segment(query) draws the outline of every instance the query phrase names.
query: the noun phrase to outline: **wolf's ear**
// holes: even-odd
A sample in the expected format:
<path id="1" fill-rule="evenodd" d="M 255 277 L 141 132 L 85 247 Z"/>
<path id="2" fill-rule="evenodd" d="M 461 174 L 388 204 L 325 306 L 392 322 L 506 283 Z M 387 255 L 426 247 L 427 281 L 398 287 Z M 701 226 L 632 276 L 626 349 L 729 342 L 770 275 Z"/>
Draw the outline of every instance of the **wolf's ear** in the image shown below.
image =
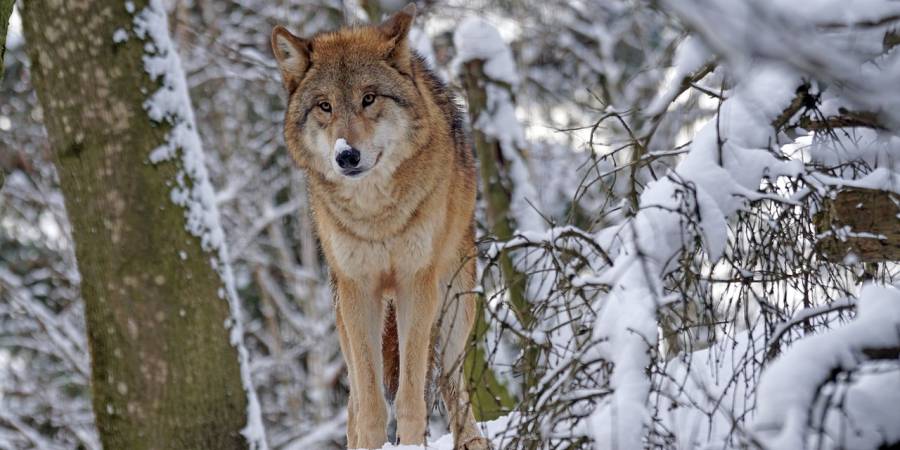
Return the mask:
<path id="1" fill-rule="evenodd" d="M 300 38 L 292 34 L 285 28 L 279 25 L 274 28 L 272 33 L 271 40 L 272 49 L 279 66 L 282 76 L 283 84 L 288 92 L 293 92 L 296 88 L 310 64 L 311 50 L 309 41 Z"/>
<path id="2" fill-rule="evenodd" d="M 416 7 L 414 3 L 409 3 L 402 9 L 394 14 L 386 20 L 378 27 L 389 43 L 390 49 L 385 57 L 402 71 L 409 72 L 411 64 L 408 37 L 410 29 L 416 13 Z"/>

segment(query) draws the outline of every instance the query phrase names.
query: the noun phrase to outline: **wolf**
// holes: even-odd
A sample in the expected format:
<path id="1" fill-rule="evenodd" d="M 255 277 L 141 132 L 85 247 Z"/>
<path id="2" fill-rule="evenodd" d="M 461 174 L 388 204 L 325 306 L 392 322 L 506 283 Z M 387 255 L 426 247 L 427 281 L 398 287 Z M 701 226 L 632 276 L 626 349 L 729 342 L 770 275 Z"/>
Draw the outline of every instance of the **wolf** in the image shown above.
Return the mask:
<path id="1" fill-rule="evenodd" d="M 279 25 L 272 31 L 271 42 L 288 98 L 284 127 L 286 146 L 298 166 L 305 172 L 308 195 L 317 234 L 331 273 L 335 296 L 336 326 L 350 381 L 347 432 L 348 448 L 381 448 L 387 439 L 388 402 L 394 400 L 399 444 L 423 444 L 426 438 L 429 381 L 435 374 L 457 449 L 478 450 L 491 448 L 475 423 L 463 376 L 462 361 L 475 317 L 475 266 L 474 217 L 477 183 L 474 157 L 463 130 L 461 111 L 445 85 L 428 68 L 424 60 L 410 48 L 408 35 L 417 9 L 411 3 L 379 25 L 347 27 L 302 39 Z"/>

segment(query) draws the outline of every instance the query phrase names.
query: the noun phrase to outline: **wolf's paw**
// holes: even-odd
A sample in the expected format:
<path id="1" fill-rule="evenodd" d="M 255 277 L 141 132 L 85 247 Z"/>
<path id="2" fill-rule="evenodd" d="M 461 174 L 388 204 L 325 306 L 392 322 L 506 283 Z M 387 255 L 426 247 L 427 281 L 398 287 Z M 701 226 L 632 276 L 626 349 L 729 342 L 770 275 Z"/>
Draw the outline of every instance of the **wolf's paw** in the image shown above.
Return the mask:
<path id="1" fill-rule="evenodd" d="M 493 447 L 488 439 L 481 437 L 475 437 L 464 441 L 460 443 L 456 450 L 492 450 Z"/>

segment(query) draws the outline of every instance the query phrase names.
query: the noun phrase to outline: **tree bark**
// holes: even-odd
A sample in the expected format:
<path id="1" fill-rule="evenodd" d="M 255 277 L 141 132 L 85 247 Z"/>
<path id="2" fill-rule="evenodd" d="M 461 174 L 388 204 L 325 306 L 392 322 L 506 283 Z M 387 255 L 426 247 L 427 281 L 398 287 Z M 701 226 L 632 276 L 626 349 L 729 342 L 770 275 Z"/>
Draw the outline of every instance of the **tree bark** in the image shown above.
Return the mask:
<path id="1" fill-rule="evenodd" d="M 487 225 L 494 236 L 500 241 L 507 241 L 513 238 L 516 225 L 510 210 L 512 181 L 506 169 L 510 164 L 505 160 L 498 141 L 482 132 L 475 124 L 476 120 L 487 108 L 487 93 L 484 86 L 488 79 L 483 70 L 483 60 L 473 60 L 464 64 L 462 75 L 463 86 L 467 97 L 468 113 L 472 127 L 473 142 L 479 163 L 483 197 L 486 203 Z M 533 326 L 534 318 L 531 312 L 531 306 L 525 296 L 526 276 L 517 270 L 508 251 L 504 251 L 497 257 L 512 308 L 519 322 L 527 330 Z M 486 409 L 491 405 L 497 409 L 478 418 L 484 420 L 502 414 L 503 408 L 515 404 L 504 388 L 500 393 L 490 391 L 504 387 L 493 376 L 489 369 L 478 367 L 482 362 L 481 349 L 477 350 L 466 366 L 466 372 L 471 376 L 481 373 L 491 375 L 489 379 L 476 381 L 479 390 L 474 397 L 481 408 Z M 540 350 L 523 342 L 523 356 L 519 370 L 523 375 L 523 392 L 527 392 L 529 387 L 535 385 L 539 377 L 537 363 Z M 480 298 L 479 312 L 474 331 L 476 340 L 482 340 L 488 329 L 484 312 L 483 298 Z"/>
<path id="2" fill-rule="evenodd" d="M 130 33 L 127 41 L 115 43 L 112 35 L 118 30 L 133 31 L 134 15 L 144 9 L 148 0 L 133 0 L 133 9 L 116 0 L 29 0 L 21 12 L 35 84 L 72 226 L 81 279 L 91 354 L 93 407 L 103 446 L 109 449 L 240 449 L 248 447 L 240 432 L 246 422 L 246 397 L 241 381 L 237 350 L 230 343 L 226 323 L 230 316 L 227 301 L 220 298 L 224 282 L 210 264 L 211 254 L 202 248 L 200 240 L 185 229 L 185 210 L 172 202 L 169 195 L 180 167 L 170 161 L 155 165 L 148 162 L 149 153 L 166 142 L 168 125 L 152 122 L 143 106 L 149 95 L 160 87 L 146 74 L 143 61 L 145 42 Z"/>
<path id="3" fill-rule="evenodd" d="M 814 218 L 817 229 L 821 236 L 817 243 L 817 247 L 830 261 L 841 262 L 851 253 L 855 255 L 858 261 L 869 263 L 900 261 L 900 205 L 898 205 L 898 196 L 886 191 L 858 188 L 845 188 L 837 193 L 834 199 L 828 198 L 823 203 L 822 208 Z"/>
<path id="4" fill-rule="evenodd" d="M 4 59 L 6 47 L 6 39 L 8 28 L 8 22 L 11 15 L 14 4 L 14 0 L 0 0 L 0 81 L 2 81 L 4 74 Z M 5 174 L 1 167 L 0 169 L 0 188 L 3 187 L 5 180 Z"/>
<path id="5" fill-rule="evenodd" d="M 3 77 L 4 58 L 6 47 L 6 35 L 7 37 L 9 19 L 11 15 L 14 4 L 14 0 L 0 0 L 0 81 Z"/>
<path id="6" fill-rule="evenodd" d="M 511 202 L 511 192 L 506 188 L 514 183 L 503 169 L 509 165 L 505 160 L 498 141 L 488 136 L 475 126 L 475 121 L 487 108 L 487 94 L 484 87 L 486 78 L 482 68 L 483 62 L 479 60 L 472 60 L 464 65 L 463 82 L 468 102 L 468 112 L 472 124 L 473 142 L 478 158 L 484 198 L 487 206 L 487 224 L 496 238 L 501 241 L 512 240 L 516 226 L 510 210 Z M 517 318 L 524 327 L 530 327 L 533 321 L 529 303 L 525 297 L 525 276 L 516 270 L 508 252 L 503 251 L 498 259 L 506 282 L 510 300 Z"/>

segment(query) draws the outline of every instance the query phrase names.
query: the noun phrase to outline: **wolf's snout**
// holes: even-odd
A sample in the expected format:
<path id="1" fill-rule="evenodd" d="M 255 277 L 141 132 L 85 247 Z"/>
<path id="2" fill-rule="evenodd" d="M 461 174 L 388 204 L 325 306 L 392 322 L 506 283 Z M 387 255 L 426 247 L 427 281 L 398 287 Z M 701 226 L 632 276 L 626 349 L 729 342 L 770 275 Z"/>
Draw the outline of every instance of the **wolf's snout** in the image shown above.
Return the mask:
<path id="1" fill-rule="evenodd" d="M 351 147 L 340 151 L 336 157 L 336 161 L 338 165 L 341 169 L 349 169 L 356 168 L 361 160 L 360 153 L 357 149 Z"/>

